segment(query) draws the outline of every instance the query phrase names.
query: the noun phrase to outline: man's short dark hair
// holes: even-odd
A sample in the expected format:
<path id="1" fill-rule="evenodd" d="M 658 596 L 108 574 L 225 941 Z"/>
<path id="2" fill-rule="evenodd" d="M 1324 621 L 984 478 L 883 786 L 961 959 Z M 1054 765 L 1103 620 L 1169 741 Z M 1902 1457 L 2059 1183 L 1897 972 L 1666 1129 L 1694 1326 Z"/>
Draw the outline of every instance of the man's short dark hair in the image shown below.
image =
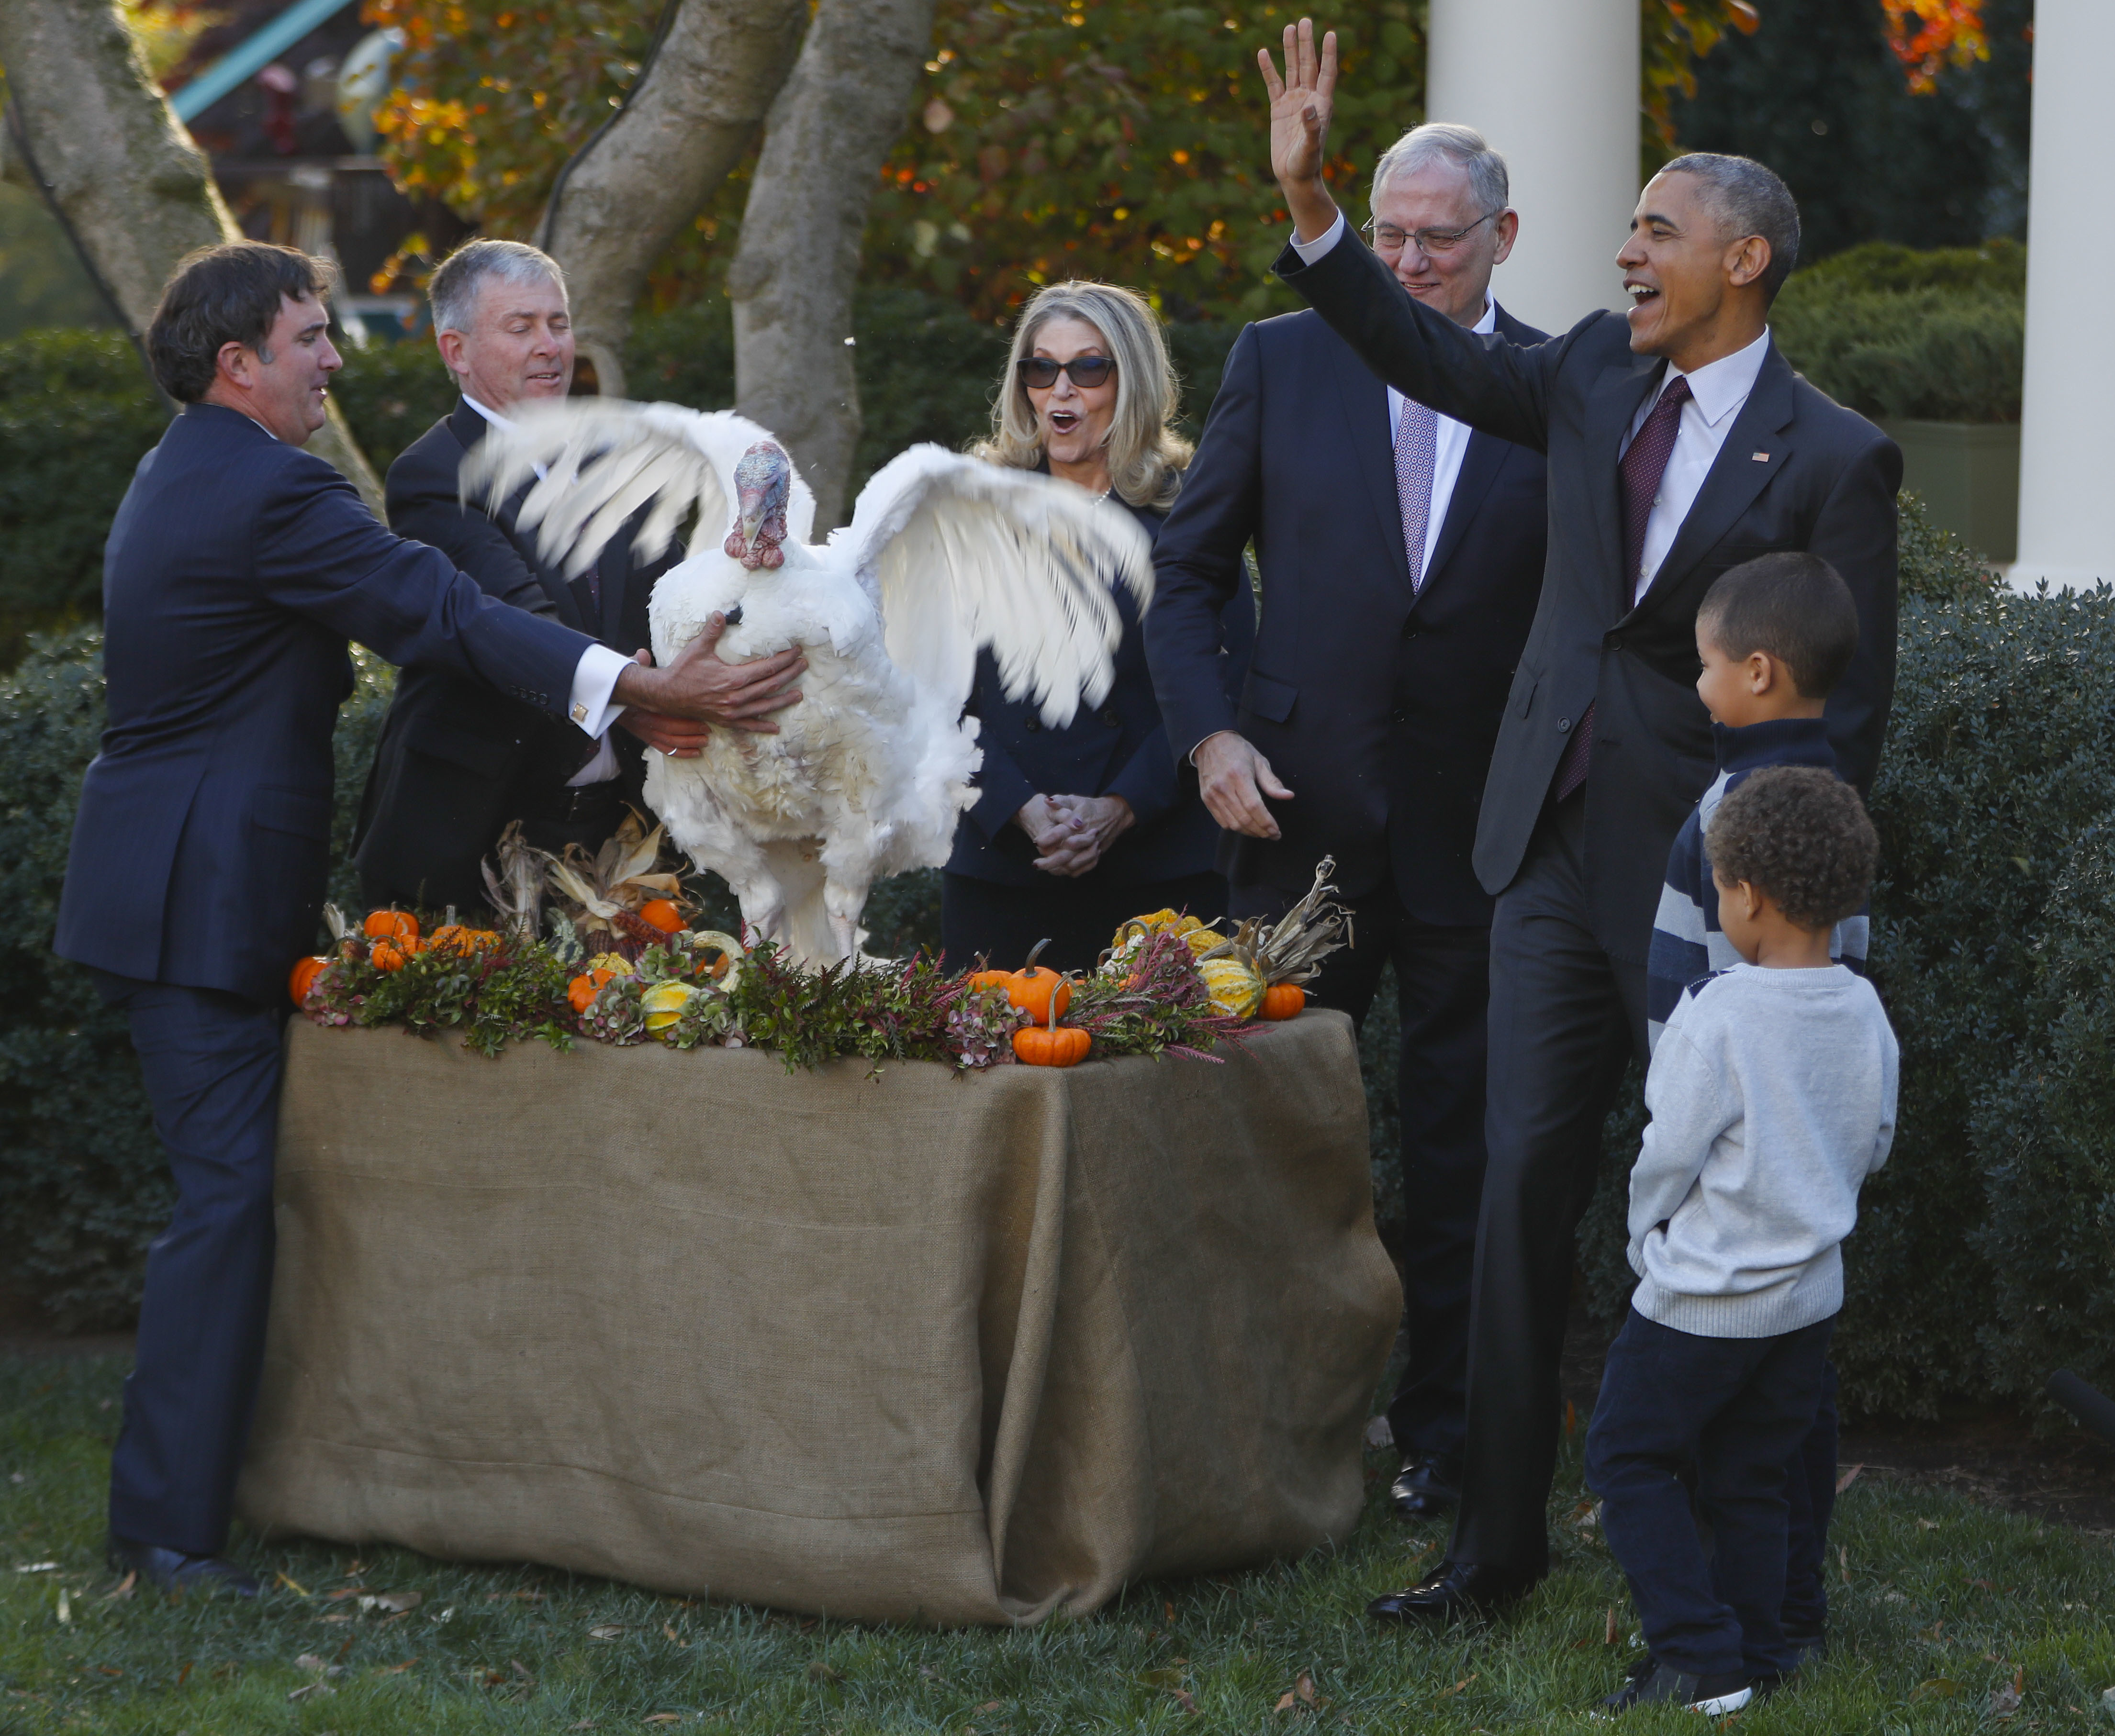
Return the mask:
<path id="1" fill-rule="evenodd" d="M 1705 831 L 1704 849 L 1716 873 L 1729 885 L 1746 882 L 1774 900 L 1791 923 L 1810 931 L 1824 930 L 1859 912 L 1868 898 L 1879 856 L 1877 833 L 1856 790 L 1822 767 L 1783 766 L 1756 771 L 1724 796 Z"/>
<path id="2" fill-rule="evenodd" d="M 1796 199 L 1784 181 L 1765 165 L 1747 157 L 1711 153 L 1691 153 L 1674 158 L 1661 167 L 1659 174 L 1685 173 L 1699 180 L 1705 188 L 1705 203 L 1718 222 L 1726 240 L 1759 235 L 1770 246 L 1771 258 L 1762 279 L 1766 305 L 1773 301 L 1797 261 L 1801 239 L 1801 221 Z"/>
<path id="3" fill-rule="evenodd" d="M 1740 662 L 1759 649 L 1787 665 L 1801 698 L 1827 699 L 1846 673 L 1858 647 L 1859 624 L 1856 606 L 1847 584 L 1826 560 L 1806 552 L 1788 551 L 1765 554 L 1731 568 L 1714 584 L 1698 609 L 1698 621 L 1704 637 L 1730 660 Z"/>
<path id="4" fill-rule="evenodd" d="M 186 403 L 200 401 L 215 378 L 218 354 L 230 341 L 250 346 L 268 362 L 265 342 L 281 311 L 282 298 L 327 297 L 337 283 L 333 263 L 283 245 L 245 240 L 204 248 L 186 256 L 165 287 L 146 335 L 147 352 L 155 378 L 172 399 Z"/>

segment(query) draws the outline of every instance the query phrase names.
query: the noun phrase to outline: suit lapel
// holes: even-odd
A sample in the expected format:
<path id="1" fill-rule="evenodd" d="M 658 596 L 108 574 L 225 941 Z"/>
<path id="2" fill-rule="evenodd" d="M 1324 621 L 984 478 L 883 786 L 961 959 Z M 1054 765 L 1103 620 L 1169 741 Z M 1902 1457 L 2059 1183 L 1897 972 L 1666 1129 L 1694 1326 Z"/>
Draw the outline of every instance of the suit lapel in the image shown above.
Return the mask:
<path id="1" fill-rule="evenodd" d="M 611 541 L 598 557 L 600 587 L 601 620 L 594 630 L 605 644 L 616 640 L 621 628 L 627 587 L 632 567 L 631 535 L 622 534 Z"/>
<path id="2" fill-rule="evenodd" d="M 1708 474 L 1640 607 L 1644 608 L 1675 587 L 1728 531 L 1787 460 L 1792 445 L 1782 434 L 1794 418 L 1793 373 L 1772 342 L 1750 395 L 1736 417 Z"/>
<path id="3" fill-rule="evenodd" d="M 1386 386 L 1365 367 L 1347 345 L 1336 339 L 1332 348 L 1338 360 L 1335 373 L 1344 428 L 1379 530 L 1381 547 L 1392 551 L 1393 571 L 1407 592 L 1409 573 L 1388 431 L 1388 404 Z"/>
<path id="4" fill-rule="evenodd" d="M 1504 462 L 1508 444 L 1485 433 L 1471 431 L 1429 566 L 1418 593 L 1420 602 L 1445 572 L 1448 562 Z"/>
<path id="5" fill-rule="evenodd" d="M 1607 601 L 1613 620 L 1630 612 L 1636 576 L 1624 572 L 1619 464 L 1624 435 L 1664 364 L 1659 357 L 1633 356 L 1628 364 L 1612 366 L 1597 382 L 1588 400 L 1584 443 L 1589 475 L 1599 479 L 1593 484 L 1594 524 L 1599 570 L 1614 578 Z"/>

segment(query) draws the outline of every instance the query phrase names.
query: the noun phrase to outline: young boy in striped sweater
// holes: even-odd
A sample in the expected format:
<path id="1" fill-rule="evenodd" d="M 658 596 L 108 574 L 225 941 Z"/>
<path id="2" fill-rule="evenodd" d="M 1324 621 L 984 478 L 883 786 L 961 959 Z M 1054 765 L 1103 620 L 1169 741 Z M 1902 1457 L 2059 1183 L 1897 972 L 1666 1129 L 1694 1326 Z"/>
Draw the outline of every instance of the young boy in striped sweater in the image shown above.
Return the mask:
<path id="1" fill-rule="evenodd" d="M 1700 607 L 1695 630 L 1703 669 L 1697 688 L 1712 716 L 1718 772 L 1672 845 L 1648 957 L 1648 1036 L 1654 1045 L 1681 992 L 1691 983 L 1740 962 L 1722 930 L 1704 835 L 1723 798 L 1755 771 L 1773 765 L 1803 765 L 1837 769 L 1824 716 L 1826 701 L 1855 654 L 1859 631 L 1855 605 L 1847 586 L 1825 560 L 1802 551 L 1769 554 L 1732 568 L 1715 582 Z M 1837 925 L 1832 937 L 1831 956 L 1862 975 L 1868 948 L 1869 918 L 1862 912 Z"/>

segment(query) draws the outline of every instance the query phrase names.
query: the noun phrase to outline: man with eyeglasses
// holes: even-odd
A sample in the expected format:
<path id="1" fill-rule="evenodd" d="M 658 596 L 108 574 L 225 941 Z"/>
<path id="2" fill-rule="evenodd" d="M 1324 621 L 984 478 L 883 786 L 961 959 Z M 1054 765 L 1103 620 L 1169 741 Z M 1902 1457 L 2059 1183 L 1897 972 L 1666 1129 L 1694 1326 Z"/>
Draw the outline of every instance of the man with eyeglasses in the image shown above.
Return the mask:
<path id="1" fill-rule="evenodd" d="M 1398 1076 L 1407 1358 L 1388 1414 L 1402 1463 L 1392 1494 L 1405 1517 L 1429 1518 L 1451 1505 L 1460 1476 L 1470 1278 L 1482 1176 L 1490 900 L 1470 862 L 1479 802 L 1512 671 L 1535 608 L 1545 555 L 1544 464 L 1539 452 L 1473 431 L 1385 386 L 1315 314 L 1304 312 L 1250 326 L 1234 345 L 1199 451 L 1156 547 L 1157 598 L 1147 621 L 1148 653 L 1172 744 L 1195 765 L 1206 804 L 1225 831 L 1221 857 L 1235 915 L 1275 916 L 1305 890 L 1325 854 L 1355 914 L 1356 945 L 1327 961 L 1314 997 L 1364 1022 L 1385 966 L 1392 963 L 1402 1034 Z M 1502 311 L 1489 289 L 1517 232 L 1503 159 L 1468 126 L 1431 124 L 1412 130 L 1382 156 L 1373 175 L 1372 249 L 1397 293 L 1469 329 L 1525 345 L 1544 335 Z M 1221 607 L 1247 585 L 1243 550 L 1255 546 L 1262 613 L 1250 671 L 1237 707 L 1217 685 Z"/>
<path id="2" fill-rule="evenodd" d="M 1522 347 L 1479 338 L 1404 301 L 1365 250 L 1354 245 L 1320 172 L 1337 72 L 1335 41 L 1303 19 L 1284 30 L 1285 76 L 1263 52 L 1273 165 L 1294 231 L 1275 268 L 1379 375 L 1491 433 L 1547 452 L 1551 534 L 1540 602 L 1508 698 L 1479 819 L 1474 865 L 1498 900 L 1492 931 L 1488 1166 L 1475 1258 L 1463 1486 L 1449 1556 L 1424 1580 L 1369 1605 L 1380 1620 L 1443 1619 L 1521 1597 L 1548 1570 L 1548 1505 L 1559 1443 L 1559 1372 L 1579 1221 L 1596 1182 L 1602 1124 L 1630 1059 L 1646 1060 L 1646 960 L 1670 845 L 1716 770 L 1711 718 L 1695 692 L 1697 610 L 1721 574 L 1764 552 L 1796 549 L 1821 556 L 1847 584 L 1859 613 L 1859 648 L 1827 703 L 1828 733 L 1844 777 L 1870 790 L 1887 723 L 1894 672 L 1898 449 L 1879 428 L 1799 378 L 1772 341 L 1768 309 L 1798 255 L 1799 211 L 1781 178 L 1747 158 L 1693 153 L 1672 160 L 1645 186 L 1613 260 L 1631 303 L 1626 314 L 1596 309 L 1554 341 Z"/>

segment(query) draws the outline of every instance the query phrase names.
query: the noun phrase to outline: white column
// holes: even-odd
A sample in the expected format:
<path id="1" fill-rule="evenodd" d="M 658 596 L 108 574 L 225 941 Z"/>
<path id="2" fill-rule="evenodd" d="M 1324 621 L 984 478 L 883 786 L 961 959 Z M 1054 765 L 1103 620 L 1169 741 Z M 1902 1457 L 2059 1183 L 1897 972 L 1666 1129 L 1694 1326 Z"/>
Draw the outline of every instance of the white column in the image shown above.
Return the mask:
<path id="1" fill-rule="evenodd" d="M 1547 330 L 1562 331 L 1594 309 L 1625 306 L 1614 256 L 1622 244 L 1639 189 L 1641 39 L 1638 0 L 1430 0 L 1426 118 L 1472 126 L 1506 157 L 1521 231 L 1514 253 L 1493 278 L 1493 291 L 1508 311 Z M 2082 7 L 2104 0 L 2071 0 Z"/>
<path id="2" fill-rule="evenodd" d="M 2007 576 L 2019 588 L 2046 579 L 2053 586 L 2073 587 L 2115 576 L 2115 349 L 2104 327 L 2112 286 L 2115 286 L 2115 227 L 2110 225 L 2105 171 L 2115 157 L 2115 109 L 2104 85 L 2107 57 L 2115 51 L 2115 11 L 2106 0 L 2039 0 L 2035 13 L 2018 559 Z"/>

